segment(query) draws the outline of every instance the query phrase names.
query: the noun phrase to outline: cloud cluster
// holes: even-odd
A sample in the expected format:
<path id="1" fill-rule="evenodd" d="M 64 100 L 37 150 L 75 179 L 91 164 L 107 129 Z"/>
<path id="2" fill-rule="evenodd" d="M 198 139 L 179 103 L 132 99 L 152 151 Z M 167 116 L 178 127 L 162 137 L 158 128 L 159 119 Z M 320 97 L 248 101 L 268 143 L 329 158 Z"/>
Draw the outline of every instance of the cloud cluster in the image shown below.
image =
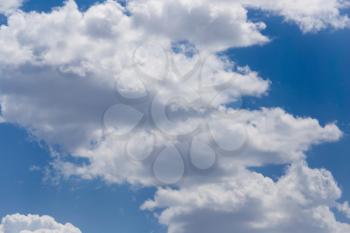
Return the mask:
<path id="1" fill-rule="evenodd" d="M 303 158 L 305 152 L 311 145 L 326 141 L 334 141 L 342 135 L 339 130 L 333 123 L 322 128 L 316 120 L 296 118 L 279 109 L 264 109 L 256 111 L 247 111 L 229 107 L 243 96 L 261 96 L 268 91 L 269 83 L 247 68 L 237 66 L 232 62 L 207 52 L 200 52 L 192 43 L 174 44 L 175 38 L 159 35 L 146 26 L 140 26 L 137 22 L 138 9 L 148 4 L 152 6 L 157 3 L 132 2 L 127 10 L 114 1 L 108 1 L 94 6 L 82 13 L 73 1 L 68 1 L 65 6 L 50 13 L 31 13 L 17 12 L 9 17 L 7 26 L 2 26 L 0 33 L 1 42 L 8 45 L 0 48 L 1 66 L 1 104 L 2 116 L 6 121 L 16 123 L 27 128 L 35 136 L 46 141 L 50 145 L 57 145 L 70 153 L 87 158 L 91 164 L 77 169 L 69 169 L 69 164 L 57 164 L 69 173 L 74 172 L 87 177 L 101 176 L 111 181 L 151 184 L 143 173 L 149 170 L 150 164 L 137 163 L 136 165 L 124 166 L 128 159 L 124 152 L 128 140 L 122 140 L 114 134 L 105 135 L 105 131 L 115 130 L 115 125 L 133 129 L 139 111 L 146 115 L 150 107 L 155 111 L 140 130 L 157 138 L 157 147 L 161 147 L 170 140 L 172 144 L 178 143 L 183 132 L 194 126 L 199 127 L 209 123 L 210 133 L 219 144 L 228 144 L 235 140 L 237 128 L 244 128 L 246 142 L 239 156 L 232 157 L 222 166 L 253 166 L 271 163 L 287 163 Z M 112 122 L 103 125 L 101 120 L 115 104 L 115 109 L 118 115 L 118 106 L 129 105 L 128 99 L 144 95 L 145 90 L 153 103 L 137 101 L 135 108 L 138 112 L 129 112 L 119 118 L 111 111 Z M 162 112 L 171 103 L 176 103 L 181 110 L 172 112 L 178 117 L 169 121 L 163 117 Z M 209 9 L 217 9 L 205 2 L 192 6 L 177 2 L 185 7 L 209 7 Z M 210 140 L 199 136 L 198 140 L 210 145 Z M 193 56 L 189 56 L 185 51 L 193 49 Z M 234 36 L 232 41 L 240 42 L 240 38 Z M 215 39 L 207 46 L 221 42 Z M 157 127 L 150 127 L 152 121 L 156 121 Z M 171 141 L 163 132 L 172 134 Z M 205 30 L 206 36 L 213 34 L 210 30 Z M 127 15 L 126 10 L 132 11 L 132 16 Z M 226 125 L 236 125 L 230 129 Z M 193 22 L 194 27 L 201 27 Z"/>
<path id="2" fill-rule="evenodd" d="M 169 226 L 169 233 L 194 232 L 214 232 L 226 233 L 236 227 L 241 232 L 257 233 L 264 232 L 288 232 L 288 228 L 303 232 L 328 233 L 349 231 L 349 225 L 335 221 L 331 208 L 346 209 L 346 204 L 336 202 L 342 194 L 328 171 L 309 168 L 304 162 L 306 152 L 314 145 L 338 140 L 342 133 L 335 124 L 320 125 L 316 119 L 293 116 L 280 108 L 245 110 L 240 108 L 240 100 L 245 96 L 259 97 L 268 93 L 270 83 L 248 67 L 241 67 L 216 53 L 231 47 L 242 47 L 266 43 L 270 40 L 261 31 L 267 26 L 262 22 L 252 22 L 248 16 L 248 10 L 255 9 L 271 12 L 299 25 L 304 32 L 317 31 L 327 27 L 342 28 L 348 26 L 348 17 L 339 13 L 346 4 L 341 1 L 281 1 L 274 5 L 272 1 L 234 0 L 221 0 L 214 3 L 208 0 L 188 1 L 132 0 L 124 7 L 111 0 L 97 4 L 82 12 L 74 1 L 70 1 L 48 13 L 15 11 L 8 16 L 8 24 L 0 27 L 0 48 L 0 120 L 24 127 L 37 138 L 56 150 L 84 159 L 83 163 L 78 164 L 66 161 L 59 156 L 52 166 L 66 176 L 78 176 L 86 179 L 103 178 L 106 182 L 153 186 L 171 184 L 175 188 L 159 189 L 155 199 L 145 203 L 143 208 L 151 210 L 161 208 L 160 222 Z M 268 164 L 292 164 L 287 173 L 276 182 L 247 169 L 252 166 L 264 166 Z M 17 215 L 16 219 L 29 218 Z"/>
<path id="3" fill-rule="evenodd" d="M 81 231 L 70 223 L 62 224 L 56 222 L 52 217 L 48 216 L 28 215 L 15 214 L 13 215 L 8 215 L 3 218 L 0 225 L 0 232 L 3 233 L 81 233 Z"/>

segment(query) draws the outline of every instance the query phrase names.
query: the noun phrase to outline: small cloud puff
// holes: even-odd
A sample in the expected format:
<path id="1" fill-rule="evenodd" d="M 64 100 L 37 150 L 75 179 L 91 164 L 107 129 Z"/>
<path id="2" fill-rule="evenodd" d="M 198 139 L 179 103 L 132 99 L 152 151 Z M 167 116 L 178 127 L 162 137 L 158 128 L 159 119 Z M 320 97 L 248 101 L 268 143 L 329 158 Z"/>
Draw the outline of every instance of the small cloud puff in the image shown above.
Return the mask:
<path id="1" fill-rule="evenodd" d="M 40 233 L 38 232 L 45 233 L 81 233 L 81 231 L 70 223 L 62 224 L 55 221 L 55 219 L 49 216 L 29 215 L 14 214 L 12 215 L 8 215 L 3 218 L 0 225 L 0 233 Z"/>

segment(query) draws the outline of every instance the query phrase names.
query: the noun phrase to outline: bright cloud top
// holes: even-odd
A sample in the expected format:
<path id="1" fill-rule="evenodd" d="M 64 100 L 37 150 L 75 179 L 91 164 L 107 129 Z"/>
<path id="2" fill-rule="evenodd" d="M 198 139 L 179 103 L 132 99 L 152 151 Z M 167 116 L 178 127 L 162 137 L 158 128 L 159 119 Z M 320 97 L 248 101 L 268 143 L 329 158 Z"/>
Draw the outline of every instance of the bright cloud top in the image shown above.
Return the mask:
<path id="1" fill-rule="evenodd" d="M 161 209 L 160 222 L 167 225 L 170 233 L 215 231 L 208 226 L 204 228 L 200 222 L 210 222 L 217 232 L 228 233 L 235 222 L 242 233 L 285 232 L 293 225 L 303 232 L 328 233 L 349 231 L 349 225 L 335 220 L 332 208 L 337 208 L 346 213 L 346 203 L 337 203 L 342 194 L 330 173 L 324 170 L 310 169 L 304 161 L 307 151 L 314 145 L 338 140 L 343 134 L 333 122 L 323 126 L 315 119 L 293 116 L 279 108 L 252 110 L 241 109 L 239 103 L 243 96 L 259 97 L 267 94 L 271 83 L 247 67 L 240 67 L 224 57 L 217 56 L 216 52 L 233 47 L 242 47 L 267 43 L 270 39 L 261 32 L 267 25 L 263 22 L 253 22 L 248 17 L 248 10 L 255 9 L 271 12 L 299 25 L 304 32 L 317 31 L 328 27 L 343 28 L 348 26 L 348 17 L 339 13 L 347 5 L 340 1 L 282 1 L 278 4 L 268 1 L 235 0 L 231 1 L 187 1 L 133 0 L 124 7 L 113 1 L 96 4 L 83 13 L 72 0 L 49 13 L 24 12 L 16 11 L 8 16 L 8 24 L 0 27 L 0 43 L 7 45 L 0 48 L 0 89 L 1 121 L 17 124 L 25 128 L 40 140 L 44 140 L 58 155 L 52 166 L 66 176 L 77 176 L 87 179 L 101 178 L 110 183 L 127 183 L 146 186 L 172 185 L 177 188 L 160 188 L 154 200 L 147 201 L 142 208 L 149 210 Z M 291 164 L 290 169 L 277 182 L 247 169 L 252 166 L 264 166 L 270 164 Z M 59 153 L 67 153 L 85 159 L 84 165 L 63 161 Z"/>

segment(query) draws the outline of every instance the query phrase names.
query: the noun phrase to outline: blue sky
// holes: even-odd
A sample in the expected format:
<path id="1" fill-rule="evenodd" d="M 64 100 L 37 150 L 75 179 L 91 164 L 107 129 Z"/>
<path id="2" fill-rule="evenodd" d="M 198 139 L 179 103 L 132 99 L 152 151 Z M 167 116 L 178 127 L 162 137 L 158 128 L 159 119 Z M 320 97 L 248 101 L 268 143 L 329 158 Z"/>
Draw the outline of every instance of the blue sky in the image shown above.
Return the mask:
<path id="1" fill-rule="evenodd" d="M 281 107 L 294 116 L 311 117 L 319 120 L 322 125 L 335 122 L 344 133 L 343 138 L 338 142 L 322 144 L 314 147 L 307 154 L 310 167 L 317 168 L 325 168 L 330 170 L 343 191 L 342 200 L 350 200 L 349 165 L 350 135 L 350 49 L 348 45 L 350 40 L 350 29 L 338 30 L 328 29 L 318 33 L 304 34 L 296 25 L 285 22 L 279 17 L 256 14 L 255 18 L 262 19 L 268 26 L 264 33 L 273 40 L 265 45 L 258 45 L 244 48 L 226 50 L 225 54 L 240 65 L 247 65 L 265 79 L 269 79 L 272 83 L 268 95 L 261 98 L 248 97 L 244 99 L 243 107 L 250 109 L 258 109 L 262 107 Z M 155 188 L 137 189 L 124 185 L 105 184 L 102 180 L 87 181 L 76 179 L 62 180 L 57 184 L 49 180 L 45 180 L 45 173 L 42 169 L 49 165 L 51 161 L 49 150 L 43 141 L 41 146 L 31 137 L 25 129 L 14 124 L 0 124 L 0 153 L 1 157 L 0 170 L 0 216 L 13 213 L 27 214 L 32 213 L 54 216 L 58 222 L 71 222 L 85 233 L 138 233 L 142 232 L 162 233 L 166 232 L 166 227 L 160 225 L 152 213 L 140 210 L 140 206 L 144 201 L 153 197 Z M 54 0 L 41 1 L 37 0 L 27 0 L 22 8 L 26 11 L 46 11 L 51 8 L 62 5 L 62 1 Z M 279 176 L 286 166 L 268 166 L 256 169 L 271 177 Z M 77 0 L 78 5 L 84 10 L 97 1 L 91 0 Z M 344 221 L 349 221 L 339 214 L 338 218 Z"/>

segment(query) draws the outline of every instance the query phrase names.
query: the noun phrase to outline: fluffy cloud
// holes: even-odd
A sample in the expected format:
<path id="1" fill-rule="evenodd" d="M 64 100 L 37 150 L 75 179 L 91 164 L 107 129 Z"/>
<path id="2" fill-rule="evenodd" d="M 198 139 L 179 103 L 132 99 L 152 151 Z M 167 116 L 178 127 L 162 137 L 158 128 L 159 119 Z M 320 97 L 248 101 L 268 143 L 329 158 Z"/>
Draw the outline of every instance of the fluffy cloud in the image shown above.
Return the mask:
<path id="1" fill-rule="evenodd" d="M 317 121 L 312 119 L 295 118 L 280 109 L 263 109 L 258 111 L 228 110 L 218 112 L 200 119 L 200 123 L 195 120 L 190 124 L 208 124 L 210 129 L 197 134 L 195 136 L 166 140 L 161 132 L 148 132 L 147 137 L 156 137 L 158 141 L 155 145 L 157 153 L 150 155 L 147 159 L 140 161 L 133 161 L 132 157 L 124 150 L 129 146 L 137 147 L 144 152 L 149 150 L 147 145 L 140 146 L 136 135 L 136 143 L 133 143 L 133 137 L 124 139 L 112 134 L 92 149 L 83 149 L 78 152 L 92 162 L 88 165 L 77 168 L 71 164 L 61 163 L 56 165 L 67 174 L 83 176 L 89 179 L 100 176 L 110 182 L 116 182 L 121 183 L 125 181 L 136 184 L 153 185 L 156 181 L 149 171 L 154 169 L 154 162 L 156 158 L 162 156 L 169 157 L 169 163 L 163 163 L 164 175 L 175 166 L 171 158 L 177 150 L 163 152 L 161 148 L 170 143 L 171 145 L 180 144 L 181 159 L 191 162 L 195 155 L 201 160 L 211 159 L 201 151 L 203 147 L 215 154 L 217 164 L 210 174 L 210 179 L 218 181 L 229 178 L 243 167 L 258 166 L 263 166 L 267 164 L 284 164 L 304 159 L 306 151 L 313 145 L 323 142 L 337 140 L 342 134 L 336 126 L 331 124 L 322 128 Z M 198 171 L 189 165 L 184 180 L 188 182 L 198 182 L 200 178 L 207 180 L 208 176 L 198 177 Z M 185 126 L 182 121 L 167 130 L 169 131 Z M 244 135 L 239 134 L 238 129 L 243 129 Z M 200 141 L 201 145 L 194 145 L 194 141 Z M 187 140 L 192 140 L 192 144 L 186 144 Z M 220 145 L 210 146 L 214 143 Z M 229 148 L 237 145 L 237 148 Z M 225 151 L 225 146 L 229 147 Z"/>
<path id="2" fill-rule="evenodd" d="M 287 173 L 276 182 L 259 174 L 245 170 L 225 182 L 219 183 L 212 183 L 195 186 L 191 185 L 183 187 L 179 190 L 167 189 L 159 189 L 154 200 L 147 201 L 142 208 L 152 210 L 159 207 L 162 211 L 159 217 L 160 222 L 168 226 L 168 233 L 200 232 L 204 233 L 217 232 L 223 233 L 232 232 L 232 228 L 238 233 L 255 233 L 270 232 L 275 233 L 282 232 L 286 233 L 297 232 L 334 233 L 350 232 L 350 225 L 337 222 L 331 208 L 336 207 L 336 200 L 340 197 L 341 193 L 331 174 L 327 171 L 318 169 L 309 169 L 305 163 L 296 163 L 289 168 Z"/>
<path id="3" fill-rule="evenodd" d="M 70 223 L 62 224 L 56 222 L 53 218 L 49 216 L 27 215 L 13 214 L 15 215 L 8 215 L 3 218 L 0 225 L 0 232 L 3 233 L 81 233 L 81 231 Z"/>
<path id="4" fill-rule="evenodd" d="M 347 202 L 343 202 L 345 203 L 338 204 L 337 208 L 340 212 L 345 214 L 347 218 L 349 218 L 350 220 L 350 210 L 349 203 Z"/>
<path id="5" fill-rule="evenodd" d="M 12 12 L 18 8 L 22 5 L 23 0 L 2 0 L 0 3 L 0 14 L 8 14 Z"/>
<path id="6" fill-rule="evenodd" d="M 196 1 L 174 0 L 167 1 L 155 0 L 131 0 L 128 8 L 133 15 L 133 24 L 139 27 L 147 33 L 164 35 L 174 40 L 180 40 L 187 39 L 201 47 L 207 47 L 218 50 L 230 47 L 238 47 L 264 43 L 268 41 L 267 37 L 259 32 L 267 26 L 262 22 L 253 22 L 248 19 L 247 12 L 251 9 L 257 9 L 270 12 L 276 15 L 282 16 L 287 21 L 296 23 L 304 32 L 318 31 L 329 27 L 337 29 L 348 27 L 350 23 L 348 16 L 341 14 L 341 10 L 349 6 L 349 2 L 340 0 L 320 0 L 306 1 L 300 0 L 296 1 L 290 0 L 277 1 L 269 0 L 222 0 L 213 2 L 209 0 Z"/>
<path id="7" fill-rule="evenodd" d="M 243 0 L 242 2 L 248 7 L 256 8 L 262 10 L 271 12 L 275 14 L 283 16 L 285 20 L 290 22 L 294 22 L 305 32 L 313 32 L 321 30 L 329 27 L 333 28 L 338 29 L 349 27 L 350 23 L 348 16 L 340 14 L 342 10 L 349 7 L 349 2 L 345 0 L 313 0 L 309 1 L 297 0 L 284 0 L 280 1 L 266 0 Z"/>
<path id="8" fill-rule="evenodd" d="M 269 39 L 261 33 L 265 23 L 249 21 L 247 12 L 253 8 L 272 12 L 298 24 L 305 31 L 316 31 L 327 27 L 340 28 L 347 26 L 347 16 L 341 16 L 340 11 L 345 5 L 338 1 L 329 1 L 325 8 L 321 1 L 298 2 L 284 1 L 274 5 L 271 1 L 236 0 L 232 1 L 184 1 L 132 0 L 126 8 L 111 0 L 93 6 L 83 13 L 72 0 L 49 13 L 25 12 L 17 11 L 8 16 L 8 24 L 0 27 L 0 43 L 7 45 L 0 48 L 0 121 L 12 123 L 24 127 L 33 135 L 59 151 L 53 166 L 65 176 L 77 176 L 87 179 L 101 177 L 107 182 L 154 186 L 171 183 L 176 189 L 160 189 L 154 200 L 144 204 L 144 209 L 165 208 L 159 220 L 169 226 L 169 232 L 203 232 L 201 221 L 223 226 L 222 233 L 242 221 L 240 232 L 283 232 L 295 225 L 303 232 L 331 233 L 348 231 L 349 226 L 335 221 L 331 208 L 341 209 L 346 213 L 346 204 L 336 202 L 341 194 L 331 175 L 323 170 L 311 170 L 302 162 L 313 145 L 337 140 L 343 135 L 335 124 L 320 125 L 316 119 L 293 116 L 280 108 L 252 110 L 240 109 L 243 96 L 261 96 L 267 94 L 271 83 L 249 68 L 237 66 L 234 62 L 218 56 L 216 52 L 224 49 L 266 43 Z M 295 163 L 277 183 L 259 174 L 248 172 L 246 167 Z M 77 164 L 64 161 L 60 156 L 60 152 L 84 159 L 85 163 Z"/>
<path id="9" fill-rule="evenodd" d="M 167 104 L 162 101 L 185 95 L 192 107 L 192 101 L 198 101 L 199 85 L 205 85 L 206 93 L 200 99 L 207 110 L 214 107 L 212 100 L 218 93 L 216 86 L 223 85 L 229 88 L 215 104 L 222 104 L 231 99 L 246 95 L 258 96 L 264 94 L 268 88 L 269 84 L 252 71 L 238 67 L 231 62 L 225 61 L 209 54 L 205 55 L 207 65 L 197 71 L 185 84 L 179 75 L 173 72 L 172 83 L 164 83 L 156 78 L 164 78 L 157 73 L 158 68 L 151 65 L 158 64 L 166 69 L 170 66 L 163 62 L 165 56 L 171 55 L 181 72 L 193 69 L 196 63 L 197 56 L 191 58 L 168 51 L 162 58 L 148 52 L 161 48 L 142 46 L 146 53 L 143 58 L 148 62 L 138 68 L 147 73 L 141 75 L 134 67 L 133 52 L 148 38 L 140 36 L 140 31 L 132 27 L 130 18 L 123 13 L 123 9 L 116 3 L 111 1 L 92 7 L 86 12 L 80 12 L 74 2 L 70 1 L 62 8 L 47 14 L 17 12 L 10 17 L 8 26 L 3 26 L 0 35 L 2 42 L 9 45 L 2 48 L 0 54 L 3 58 L 1 81 L 1 97 L 2 117 L 9 122 L 14 122 L 27 128 L 36 136 L 52 145 L 59 145 L 71 153 L 85 156 L 102 153 L 101 161 L 105 162 L 104 156 L 114 156 L 116 161 L 123 156 L 118 153 L 123 147 L 116 147 L 114 138 L 110 137 L 101 141 L 103 130 L 101 119 L 105 111 L 115 103 L 123 103 L 123 98 L 116 96 L 115 84 L 124 88 L 123 96 L 133 95 L 134 87 L 130 88 L 130 80 L 136 83 L 140 82 L 153 94 L 159 94 L 157 104 L 162 108 Z M 159 38 L 158 42 L 169 47 L 169 41 Z M 104 148 L 106 144 L 112 154 L 106 155 Z M 188 115 L 197 113 L 199 109 L 192 109 Z M 199 124 L 203 117 L 194 120 Z M 172 126 L 173 129 L 179 126 L 181 122 Z M 159 76 L 154 79 L 148 76 Z M 135 79 L 139 76 L 140 80 Z"/>
<path id="10" fill-rule="evenodd" d="M 148 43 L 144 33 L 152 34 L 147 27 L 134 26 L 138 13 L 135 4 L 144 7 L 145 2 L 132 2 L 130 8 L 134 13 L 132 17 L 127 15 L 122 7 L 111 0 L 92 7 L 85 12 L 80 12 L 73 1 L 69 1 L 65 6 L 47 14 L 18 12 L 10 16 L 8 26 L 3 26 L 0 35 L 1 42 L 9 45 L 1 48 L 0 55 L 3 59 L 1 81 L 1 102 L 2 116 L 6 121 L 16 123 L 27 128 L 37 137 L 44 140 L 50 145 L 57 145 L 70 153 L 84 157 L 90 161 L 90 165 L 78 168 L 69 164 L 59 164 L 66 174 L 77 174 L 87 177 L 101 176 L 110 181 L 153 184 L 152 177 L 145 174 L 153 164 L 151 160 L 125 166 L 128 162 L 128 157 L 124 151 L 130 140 L 123 140 L 113 134 L 105 135 L 106 131 L 113 130 L 120 124 L 125 128 L 133 128 L 139 112 L 130 112 L 121 118 L 111 111 L 111 117 L 117 119 L 108 124 L 103 120 L 112 106 L 126 104 L 143 113 L 146 121 L 140 130 L 156 138 L 156 149 L 159 150 L 170 141 L 174 145 L 187 141 L 180 137 L 186 129 L 195 126 L 202 129 L 207 123 L 211 130 L 205 135 L 212 135 L 219 144 L 230 144 L 235 139 L 237 127 L 245 128 L 244 147 L 236 156 L 223 159 L 223 167 L 239 166 L 262 165 L 269 163 L 286 163 L 302 158 L 309 147 L 320 142 L 337 140 L 341 134 L 338 128 L 331 124 L 322 128 L 316 120 L 296 118 L 278 109 L 253 111 L 235 110 L 225 107 L 245 95 L 260 96 L 267 92 L 269 83 L 247 68 L 238 67 L 232 62 L 207 53 L 200 53 L 190 44 L 180 44 L 177 53 L 168 49 L 173 39 L 162 36 L 154 38 Z M 141 95 L 144 88 L 149 95 L 148 100 L 134 103 L 126 102 L 125 97 Z M 173 113 L 176 117 L 170 120 L 165 118 L 162 113 L 173 102 L 180 108 Z M 214 141 L 199 135 L 197 141 L 209 145 Z M 186 49 L 194 49 L 194 56 L 186 56 Z M 192 152 L 197 156 L 200 146 L 194 147 Z M 231 129 L 225 125 L 237 125 Z M 167 135 L 172 132 L 171 141 Z M 154 111 L 149 117 L 148 110 Z M 183 150 L 189 150 L 188 144 Z M 241 39 L 234 37 L 233 41 Z"/>
<path id="11" fill-rule="evenodd" d="M 265 28 L 265 24 L 261 22 L 254 23 L 249 21 L 247 15 L 247 11 L 241 4 L 221 2 L 203 1 L 187 1 L 181 0 L 179 1 L 143 0 L 130 1 L 128 8 L 133 15 L 133 23 L 148 33 L 152 33 L 164 35 L 174 40 L 189 40 L 197 45 L 201 47 L 210 47 L 218 50 L 230 47 L 237 47 L 246 46 L 263 43 L 268 41 L 267 37 L 263 36 L 259 31 Z"/>

